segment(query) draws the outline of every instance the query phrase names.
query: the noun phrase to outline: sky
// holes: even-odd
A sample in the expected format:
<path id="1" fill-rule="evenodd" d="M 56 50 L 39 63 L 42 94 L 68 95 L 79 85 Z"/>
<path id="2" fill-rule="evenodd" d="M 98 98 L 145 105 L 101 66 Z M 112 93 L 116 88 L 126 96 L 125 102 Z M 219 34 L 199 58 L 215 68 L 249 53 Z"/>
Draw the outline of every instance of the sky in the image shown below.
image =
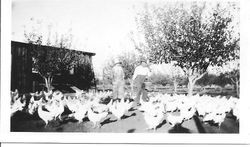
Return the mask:
<path id="1" fill-rule="evenodd" d="M 135 16 L 135 9 L 139 8 L 141 1 L 134 2 L 131 0 L 106 0 L 104 1 L 98 0 L 25 0 L 14 0 L 12 3 L 12 40 L 24 42 L 24 31 L 31 32 L 33 27 L 38 32 L 47 35 L 49 26 L 51 27 L 52 32 L 57 32 L 60 34 L 65 34 L 68 32 L 72 33 L 73 37 L 73 42 L 72 49 L 80 50 L 97 53 L 93 58 L 94 69 L 99 73 L 106 60 L 113 56 L 115 56 L 125 51 L 133 51 L 134 47 L 131 41 L 131 32 L 136 29 Z"/>
<path id="2" fill-rule="evenodd" d="M 48 29 L 51 28 L 51 33 L 56 32 L 60 34 L 67 34 L 71 33 L 73 36 L 72 49 L 97 53 L 93 58 L 93 64 L 95 73 L 102 73 L 102 69 L 105 63 L 109 58 L 114 57 L 124 52 L 135 52 L 134 46 L 131 40 L 131 32 L 137 32 L 137 27 L 135 19 L 137 13 L 142 10 L 144 2 L 150 2 L 146 0 L 72 0 L 12 0 L 12 40 L 24 42 L 24 31 L 30 32 L 33 31 L 44 34 L 42 36 L 48 36 Z M 162 2 L 156 0 L 152 3 Z M 53 38 L 52 34 L 51 38 Z"/>

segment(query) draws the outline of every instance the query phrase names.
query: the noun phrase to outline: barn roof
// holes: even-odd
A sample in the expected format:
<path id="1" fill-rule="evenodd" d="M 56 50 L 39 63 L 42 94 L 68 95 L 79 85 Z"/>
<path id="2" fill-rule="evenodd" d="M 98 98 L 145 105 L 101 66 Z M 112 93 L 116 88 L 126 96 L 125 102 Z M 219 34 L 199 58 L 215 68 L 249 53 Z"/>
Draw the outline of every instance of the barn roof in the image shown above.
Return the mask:
<path id="1" fill-rule="evenodd" d="M 72 49 L 71 49 L 63 48 L 67 50 L 72 50 L 76 52 L 77 52 L 91 56 L 95 56 L 97 54 L 90 52 L 83 51 Z M 11 44 L 18 44 L 27 45 L 31 45 L 28 43 L 21 42 L 15 41 L 11 41 Z M 45 47 L 43 48 L 50 47 L 56 49 L 61 49 L 59 47 L 55 47 L 51 46 L 41 45 L 41 47 Z M 37 46 L 39 45 L 34 45 Z"/>

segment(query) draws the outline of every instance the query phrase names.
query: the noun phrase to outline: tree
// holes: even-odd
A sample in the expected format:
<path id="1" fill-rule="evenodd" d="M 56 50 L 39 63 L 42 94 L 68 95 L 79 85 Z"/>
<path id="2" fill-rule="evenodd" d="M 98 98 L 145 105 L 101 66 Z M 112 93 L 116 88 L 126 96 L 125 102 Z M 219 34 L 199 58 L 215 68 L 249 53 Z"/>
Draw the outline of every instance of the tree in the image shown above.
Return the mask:
<path id="1" fill-rule="evenodd" d="M 183 70 L 178 66 L 176 65 L 172 62 L 169 64 L 171 65 L 170 72 L 170 77 L 173 82 L 174 89 L 174 93 L 177 93 L 177 87 L 180 82 L 183 81 L 183 80 L 185 77 Z"/>
<path id="2" fill-rule="evenodd" d="M 240 90 L 239 92 L 240 86 L 240 74 L 239 65 L 239 61 L 234 67 L 230 67 L 230 69 L 225 73 L 226 75 L 226 77 L 230 78 L 231 82 L 235 87 L 237 96 L 239 97 L 239 94 Z"/>
<path id="3" fill-rule="evenodd" d="M 114 65 L 114 58 L 109 58 L 109 60 L 108 60 L 104 63 L 102 77 L 102 81 L 103 87 L 104 89 L 104 85 L 112 84 L 112 69 Z"/>
<path id="4" fill-rule="evenodd" d="M 165 74 L 159 73 L 153 73 L 150 77 L 150 82 L 151 80 L 152 84 L 156 84 L 159 85 L 157 84 L 165 86 L 168 84 L 172 84 L 172 81 L 170 77 L 168 77 L 170 76 Z"/>
<path id="5" fill-rule="evenodd" d="M 228 13 L 229 9 L 232 5 L 230 2 L 224 10 L 219 3 L 212 9 L 207 8 L 207 3 L 175 3 L 172 5 L 165 5 L 162 7 L 153 7 L 150 10 L 146 4 L 145 7 L 145 12 L 140 13 L 137 20 L 145 39 L 143 46 L 138 44 L 135 46 L 137 50 L 145 52 L 145 49 L 149 53 L 151 61 L 158 63 L 176 61 L 176 65 L 182 68 L 188 78 L 188 94 L 191 95 L 196 81 L 203 77 L 207 72 L 208 65 L 215 65 L 220 66 L 225 62 L 235 59 L 236 55 L 237 45 L 239 41 L 239 36 L 233 36 L 235 30 L 232 28 L 238 26 L 229 26 L 233 19 L 233 16 Z"/>
<path id="6" fill-rule="evenodd" d="M 72 35 L 71 33 L 67 35 L 68 34 L 61 35 L 61 37 L 57 37 L 59 36 L 57 32 L 55 34 L 55 38 L 54 42 L 50 39 L 50 35 L 48 37 L 46 41 L 44 41 L 44 37 L 42 33 L 37 30 L 39 29 L 35 27 L 37 26 L 33 26 L 31 31 L 24 31 L 25 42 L 32 44 L 34 44 L 34 47 L 32 53 L 33 59 L 33 70 L 37 72 L 44 80 L 45 81 L 45 85 L 48 91 L 52 90 L 52 86 L 53 78 L 56 74 L 68 72 L 69 70 L 73 68 L 76 63 L 77 55 L 72 51 L 65 48 L 71 48 L 72 39 Z M 48 34 L 51 34 L 51 28 L 52 27 L 48 26 L 49 33 Z M 51 48 L 56 47 L 60 49 L 53 49 Z M 43 46 L 42 48 L 42 45 L 50 45 L 48 46 Z M 40 25 L 42 24 L 37 24 Z"/>
<path id="7" fill-rule="evenodd" d="M 139 62 L 142 57 L 139 56 L 134 53 L 130 52 L 124 52 L 119 55 L 118 56 L 119 62 L 120 60 L 122 62 L 122 66 L 124 70 L 125 75 L 125 79 L 131 79 L 133 75 L 134 71 L 136 67 L 139 63 Z"/>
<path id="8" fill-rule="evenodd" d="M 223 76 L 231 81 L 228 82 L 233 85 L 234 85 L 236 92 L 237 96 L 239 96 L 240 80 L 240 71 L 239 66 L 240 68 L 239 59 L 235 59 L 235 60 L 228 62 L 224 63 L 223 65 L 219 67 L 217 66 L 209 67 L 209 72 L 214 74 L 215 75 L 219 75 L 221 77 Z"/>
<path id="9" fill-rule="evenodd" d="M 97 81 L 93 81 L 95 80 L 95 77 L 91 64 L 89 64 L 89 62 L 79 62 L 78 61 L 77 66 L 74 76 L 75 79 L 73 80 L 76 86 L 80 87 L 82 89 L 87 90 L 91 88 L 91 86 L 96 86 L 95 83 Z"/>
<path id="10" fill-rule="evenodd" d="M 173 85 L 174 89 L 174 93 L 178 92 L 177 91 L 177 88 L 179 84 L 183 84 L 186 79 L 184 73 L 180 67 L 174 64 L 176 63 L 173 62 L 171 62 L 167 64 L 155 64 L 151 65 L 152 75 L 150 77 L 150 81 L 151 79 L 152 83 L 158 84 L 162 84 L 164 86 L 168 84 Z"/>

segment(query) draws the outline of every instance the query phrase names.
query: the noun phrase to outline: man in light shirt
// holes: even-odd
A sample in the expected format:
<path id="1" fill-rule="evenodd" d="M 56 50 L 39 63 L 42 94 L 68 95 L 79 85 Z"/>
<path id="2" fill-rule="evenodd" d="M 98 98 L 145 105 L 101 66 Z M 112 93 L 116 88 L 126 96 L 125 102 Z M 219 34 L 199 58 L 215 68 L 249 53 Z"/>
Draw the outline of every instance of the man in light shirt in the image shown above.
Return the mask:
<path id="1" fill-rule="evenodd" d="M 141 60 L 141 65 L 137 66 L 135 69 L 132 80 L 133 84 L 132 89 L 133 87 L 133 92 L 137 93 L 136 94 L 135 102 L 137 105 L 138 107 L 140 104 L 140 97 L 142 97 L 143 102 L 148 100 L 146 88 L 145 90 L 145 83 L 144 83 L 146 79 L 150 76 L 150 70 L 147 65 L 146 60 Z M 135 86 L 135 90 L 134 88 Z"/>
<path id="2" fill-rule="evenodd" d="M 124 98 L 125 92 L 124 93 L 125 82 L 124 78 L 125 76 L 124 71 L 121 65 L 121 63 L 117 58 L 115 61 L 115 64 L 113 68 L 112 69 L 112 76 L 113 92 L 113 100 L 119 100 Z"/>

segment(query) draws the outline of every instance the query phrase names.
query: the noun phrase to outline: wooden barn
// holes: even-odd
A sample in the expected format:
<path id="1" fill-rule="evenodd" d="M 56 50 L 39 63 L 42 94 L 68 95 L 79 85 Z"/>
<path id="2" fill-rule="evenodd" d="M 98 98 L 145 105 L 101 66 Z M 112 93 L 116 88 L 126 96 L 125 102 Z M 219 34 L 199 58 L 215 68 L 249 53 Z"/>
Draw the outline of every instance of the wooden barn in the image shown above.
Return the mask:
<path id="1" fill-rule="evenodd" d="M 36 91 L 44 90 L 45 87 L 43 78 L 39 74 L 33 70 L 33 66 L 34 50 L 38 51 L 44 56 L 49 56 L 52 52 L 56 53 L 60 50 L 62 50 L 76 54 L 79 58 L 77 66 L 67 72 L 67 74 L 60 73 L 55 76 L 53 82 L 52 86 L 60 88 L 66 92 L 71 92 L 66 90 L 68 89 L 63 87 L 75 86 L 75 87 L 86 90 L 95 87 L 95 79 L 92 61 L 92 57 L 96 54 L 95 53 L 80 51 L 68 49 L 64 49 L 55 47 L 31 44 L 13 41 L 11 41 L 11 89 L 13 92 L 16 88 L 21 93 L 35 92 Z"/>

